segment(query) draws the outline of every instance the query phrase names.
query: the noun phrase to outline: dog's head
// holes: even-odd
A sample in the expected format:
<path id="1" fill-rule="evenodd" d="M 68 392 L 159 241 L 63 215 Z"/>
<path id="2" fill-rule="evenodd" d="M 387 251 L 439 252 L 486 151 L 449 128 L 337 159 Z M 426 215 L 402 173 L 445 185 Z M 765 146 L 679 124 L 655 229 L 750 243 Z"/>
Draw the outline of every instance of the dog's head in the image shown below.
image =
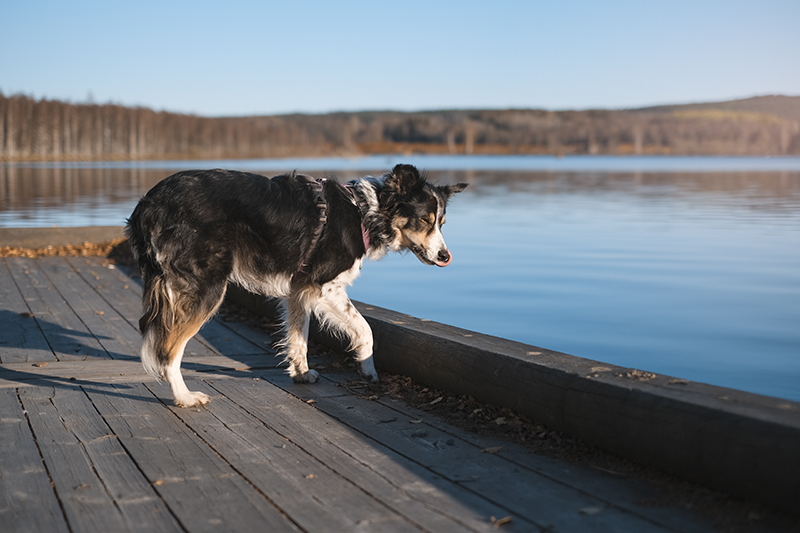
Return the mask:
<path id="1" fill-rule="evenodd" d="M 441 230 L 445 220 L 446 204 L 453 195 L 462 191 L 468 186 L 464 183 L 440 186 L 430 185 L 414 166 L 402 164 L 396 166 L 385 178 L 380 203 L 388 209 L 388 221 L 390 236 L 389 249 L 396 251 L 410 249 L 422 263 L 444 267 L 451 262 L 452 257 L 445 243 Z"/>

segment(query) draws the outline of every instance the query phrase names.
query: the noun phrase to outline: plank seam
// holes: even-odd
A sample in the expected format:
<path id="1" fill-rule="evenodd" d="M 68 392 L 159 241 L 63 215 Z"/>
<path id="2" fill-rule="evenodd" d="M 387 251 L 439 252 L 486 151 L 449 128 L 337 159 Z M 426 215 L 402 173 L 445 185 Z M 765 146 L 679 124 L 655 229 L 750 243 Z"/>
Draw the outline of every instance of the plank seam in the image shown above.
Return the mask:
<path id="1" fill-rule="evenodd" d="M 192 433 L 210 450 L 214 453 L 233 471 L 237 474 L 259 494 L 263 498 L 268 502 L 284 516 L 289 521 L 301 531 L 308 531 L 302 527 L 287 513 L 270 498 L 242 472 L 233 465 L 216 449 L 212 446 L 196 431 L 188 424 L 155 393 L 147 383 L 142 383 L 143 387 L 149 391 L 174 417 Z M 230 430 L 230 429 L 224 422 L 220 420 L 223 425 Z"/>
<path id="2" fill-rule="evenodd" d="M 349 424 L 344 420 L 320 408 L 315 405 L 314 407 L 347 427 L 352 431 L 362 435 L 368 440 L 386 448 L 434 475 L 442 478 L 456 485 L 478 497 L 495 505 L 499 508 L 503 509 L 512 514 L 516 514 L 515 510 L 510 508 L 486 495 L 480 493 L 471 488 L 468 484 L 462 483 L 432 469 L 414 458 L 407 455 L 386 443 L 379 441 L 363 431 Z M 543 531 L 548 531 L 550 526 L 546 524 L 541 524 L 529 518 L 522 518 Z M 301 400 L 301 398 L 293 394 L 292 392 L 273 383 L 273 385 L 277 386 L 291 395 Z"/>
<path id="3" fill-rule="evenodd" d="M 52 353 L 55 360 L 59 361 L 55 350 L 51 344 L 49 339 L 42 328 L 36 315 L 32 311 L 28 302 L 19 286 L 19 285 L 12 271 L 8 266 L 4 258 L 3 261 L 3 265 L 8 273 L 8 274 L 19 294 L 22 301 L 28 310 L 36 325 Z"/>
<path id="4" fill-rule="evenodd" d="M 61 297 L 65 304 L 91 335 L 94 339 L 105 352 L 109 360 L 115 360 L 110 351 L 105 346 L 101 340 L 73 307 L 56 284 L 50 277 L 45 269 L 41 267 L 40 271 L 44 277 L 48 280 L 52 287 L 58 294 Z M 62 261 L 70 268 L 74 268 L 62 256 Z M 90 287 L 92 286 L 87 283 Z"/>
<path id="5" fill-rule="evenodd" d="M 413 517 L 408 516 L 400 510 L 396 509 L 389 504 L 368 491 L 345 475 L 339 472 L 330 465 L 319 459 L 299 444 L 243 406 L 222 392 L 211 383 L 203 380 L 206 385 L 226 398 L 258 423 L 284 438 L 299 450 L 342 479 L 349 483 L 383 507 L 402 518 L 407 522 L 423 531 L 427 530 L 421 525 L 414 521 Z M 415 497 L 409 492 L 396 485 L 393 481 L 345 451 L 332 441 L 325 440 L 341 452 L 389 483 L 393 487 L 415 501 L 419 502 L 429 509 L 469 529 L 474 531 L 471 527 L 464 525 L 457 518 L 445 513 L 434 507 L 429 506 L 426 502 Z M 230 429 L 223 421 L 216 417 L 226 428 Z M 301 398 L 289 393 L 296 398 Z"/>
<path id="6" fill-rule="evenodd" d="M 61 511 L 64 522 L 69 532 L 73 533 L 73 529 L 68 519 L 62 498 L 60 497 L 59 492 L 55 485 L 48 465 L 44 458 L 37 436 L 33 429 L 28 412 L 23 403 L 19 393 L 18 387 L 15 391 L 19 405 L 24 415 L 30 432 L 34 441 L 36 448 L 41 460 L 57 502 Z"/>
<path id="7" fill-rule="evenodd" d="M 148 481 L 153 492 L 160 499 L 164 506 L 176 521 L 181 528 L 188 533 L 189 530 L 182 522 L 159 492 L 153 486 L 152 482 L 142 469 L 139 463 L 134 456 L 126 446 L 122 439 L 121 440 L 108 423 L 105 417 L 97 407 L 90 394 L 88 394 L 84 387 L 80 385 L 80 389 L 87 398 L 92 407 L 114 437 L 130 459 L 132 463 L 141 474 L 143 478 Z M 112 497 L 115 505 L 119 509 L 116 499 Z M 92 462 L 92 467 L 94 470 L 94 465 Z"/>
<path id="8" fill-rule="evenodd" d="M 126 322 L 138 332 L 139 330 L 138 325 L 131 322 L 125 314 L 120 313 L 114 305 L 99 291 L 97 289 L 85 275 L 83 270 L 75 266 L 71 262 L 67 261 L 70 266 L 99 297 L 104 301 Z"/>

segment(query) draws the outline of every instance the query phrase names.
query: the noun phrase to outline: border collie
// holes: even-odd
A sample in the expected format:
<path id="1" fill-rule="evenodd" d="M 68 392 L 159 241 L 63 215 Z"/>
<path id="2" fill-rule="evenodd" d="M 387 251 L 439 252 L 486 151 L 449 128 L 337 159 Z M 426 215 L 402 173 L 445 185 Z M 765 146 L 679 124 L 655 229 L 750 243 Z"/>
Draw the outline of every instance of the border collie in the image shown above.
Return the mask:
<path id="1" fill-rule="evenodd" d="M 126 232 L 143 279 L 143 314 L 139 322 L 143 340 L 140 357 L 147 372 L 170 383 L 176 405 L 186 407 L 201 405 L 211 401 L 205 393 L 188 391 L 179 369 L 186 344 L 221 305 L 229 281 L 250 291 L 282 299 L 286 330 L 285 349 L 289 375 L 298 383 L 315 383 L 320 376 L 307 365 L 307 342 L 310 313 L 316 314 L 325 326 L 337 328 L 349 338 L 362 374 L 369 380 L 378 382 L 372 356 L 373 340 L 369 325 L 350 302 L 345 290 L 359 274 L 364 256 L 377 260 L 390 251 L 410 250 L 422 263 L 444 267 L 453 259 L 441 234 L 447 200 L 468 184 L 433 186 L 412 165 L 399 165 L 381 178 L 368 177 L 341 184 L 332 179 L 316 179 L 296 174 L 268 178 L 257 174 L 223 170 L 185 171 L 173 175 L 156 184 L 140 201 L 128 221 Z"/>

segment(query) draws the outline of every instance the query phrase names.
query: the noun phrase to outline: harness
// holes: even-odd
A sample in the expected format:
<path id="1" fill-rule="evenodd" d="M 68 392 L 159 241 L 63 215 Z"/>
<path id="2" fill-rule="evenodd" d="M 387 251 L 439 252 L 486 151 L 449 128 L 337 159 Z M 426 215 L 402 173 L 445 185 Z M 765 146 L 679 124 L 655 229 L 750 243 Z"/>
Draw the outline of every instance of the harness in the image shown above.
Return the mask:
<path id="1" fill-rule="evenodd" d="M 364 223 L 364 218 L 367 211 L 368 211 L 368 207 L 359 200 L 355 193 L 353 185 L 348 184 L 344 184 L 343 187 L 350 194 L 352 203 L 358 208 L 361 220 L 362 241 L 365 249 L 365 253 L 369 250 L 370 242 L 369 234 Z"/>
<path id="2" fill-rule="evenodd" d="M 304 279 L 307 274 L 304 270 L 308 261 L 315 251 L 324 229 L 327 223 L 327 202 L 324 193 L 324 185 L 327 180 L 324 178 L 313 178 L 309 176 L 299 174 L 295 177 L 300 181 L 308 185 L 312 192 L 315 205 L 318 210 L 318 223 L 314 231 L 310 244 L 302 258 L 296 271 L 292 277 L 292 284 Z M 365 247 L 365 252 L 369 249 L 370 239 L 364 223 L 364 211 L 362 207 L 359 203 L 352 186 L 347 183 L 341 186 L 350 194 L 350 201 L 358 208 L 361 220 L 362 239 Z"/>

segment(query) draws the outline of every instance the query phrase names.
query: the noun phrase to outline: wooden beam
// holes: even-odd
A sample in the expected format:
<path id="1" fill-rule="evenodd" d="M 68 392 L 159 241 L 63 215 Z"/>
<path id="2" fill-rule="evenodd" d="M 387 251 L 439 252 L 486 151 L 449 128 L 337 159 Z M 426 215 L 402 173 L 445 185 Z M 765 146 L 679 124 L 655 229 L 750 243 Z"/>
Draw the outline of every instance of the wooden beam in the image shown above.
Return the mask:
<path id="1" fill-rule="evenodd" d="M 800 483 L 800 403 L 680 379 L 607 364 L 417 318 L 358 302 L 354 304 L 370 323 L 375 339 L 375 363 L 379 371 L 407 375 L 421 384 L 475 397 L 480 401 L 510 408 L 551 428 L 575 436 L 612 453 L 737 496 L 796 513 Z M 267 316 L 276 316 L 275 303 L 234 289 L 229 291 L 229 298 Z M 342 349 L 342 341 L 312 325 L 312 337 L 335 349 Z"/>

